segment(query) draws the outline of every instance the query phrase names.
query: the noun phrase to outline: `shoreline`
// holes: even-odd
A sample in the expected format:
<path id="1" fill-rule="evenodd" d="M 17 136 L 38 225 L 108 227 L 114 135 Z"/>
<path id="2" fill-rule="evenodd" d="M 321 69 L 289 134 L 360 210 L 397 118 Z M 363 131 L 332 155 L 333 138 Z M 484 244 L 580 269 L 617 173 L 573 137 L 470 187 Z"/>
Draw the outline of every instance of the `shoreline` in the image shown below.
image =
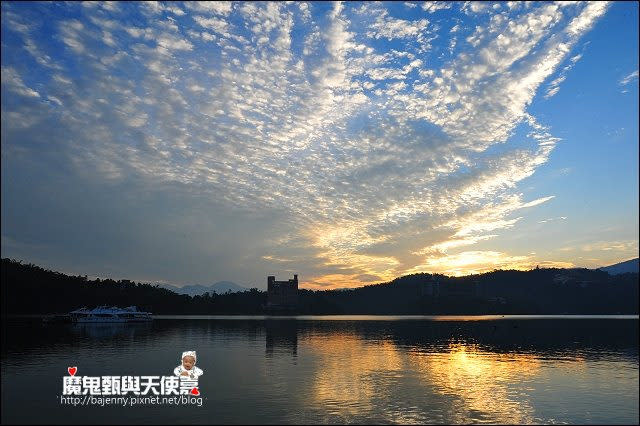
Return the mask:
<path id="1" fill-rule="evenodd" d="M 380 315 L 365 314 L 317 315 L 249 315 L 243 314 L 207 315 L 157 314 L 151 316 L 155 320 L 173 320 L 178 319 L 201 320 L 301 320 L 346 321 L 404 321 L 408 320 L 453 321 L 490 321 L 516 319 L 522 320 L 531 319 L 623 319 L 627 320 L 631 319 L 640 320 L 640 315 L 634 314 L 505 314 L 475 315 L 471 314 L 431 315 L 390 314 Z M 19 315 L 14 314 L 2 316 L 2 320 L 9 319 L 39 319 L 47 317 L 53 314 L 27 314 Z"/>

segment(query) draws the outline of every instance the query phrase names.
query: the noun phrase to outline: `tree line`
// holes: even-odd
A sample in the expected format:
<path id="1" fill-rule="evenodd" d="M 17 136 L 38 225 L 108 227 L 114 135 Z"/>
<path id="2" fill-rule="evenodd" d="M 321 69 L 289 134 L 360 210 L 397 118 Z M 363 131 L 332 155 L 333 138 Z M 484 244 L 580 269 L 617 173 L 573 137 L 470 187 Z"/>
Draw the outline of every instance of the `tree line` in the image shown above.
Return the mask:
<path id="1" fill-rule="evenodd" d="M 462 277 L 450 277 L 442 275 L 422 273 L 400 277 L 390 282 L 345 290 L 299 290 L 298 308 L 292 313 L 301 314 L 561 314 L 638 314 L 638 273 L 612 275 L 600 270 L 546 268 L 527 271 L 501 270 Z M 2 315 L 67 313 L 83 306 L 91 308 L 101 305 L 124 307 L 134 305 L 153 314 L 200 315 L 229 314 L 266 314 L 267 292 L 254 288 L 243 292 L 222 294 L 210 293 L 194 296 L 182 295 L 149 283 L 138 283 L 127 280 L 98 279 L 90 280 L 85 276 L 71 276 L 12 259 L 1 259 Z"/>

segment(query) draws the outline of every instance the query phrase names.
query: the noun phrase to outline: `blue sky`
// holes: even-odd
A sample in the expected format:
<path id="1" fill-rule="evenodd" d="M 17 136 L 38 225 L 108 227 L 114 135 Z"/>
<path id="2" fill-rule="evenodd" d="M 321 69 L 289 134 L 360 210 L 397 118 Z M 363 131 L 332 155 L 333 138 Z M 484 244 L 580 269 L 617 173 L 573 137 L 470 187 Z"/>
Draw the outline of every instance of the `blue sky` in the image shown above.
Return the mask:
<path id="1" fill-rule="evenodd" d="M 638 256 L 638 7 L 635 2 L 468 2 L 126 3 L 122 2 L 36 3 L 2 2 L 2 255 L 64 272 L 178 284 L 230 281 L 265 288 L 267 275 L 299 274 L 304 287 L 317 288 L 359 286 L 418 271 L 459 275 L 505 268 L 527 269 L 535 266 L 598 267 Z"/>

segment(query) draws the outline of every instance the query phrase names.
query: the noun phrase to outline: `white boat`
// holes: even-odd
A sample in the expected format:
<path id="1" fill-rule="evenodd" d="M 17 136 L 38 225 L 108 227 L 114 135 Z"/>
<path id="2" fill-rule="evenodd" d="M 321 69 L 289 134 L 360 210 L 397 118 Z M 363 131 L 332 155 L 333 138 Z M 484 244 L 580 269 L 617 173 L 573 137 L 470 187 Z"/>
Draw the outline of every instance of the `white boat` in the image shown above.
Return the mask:
<path id="1" fill-rule="evenodd" d="M 125 308 L 101 306 L 90 310 L 85 307 L 76 310 L 69 313 L 72 322 L 81 323 L 104 323 L 102 322 L 115 323 L 144 322 L 152 321 L 151 313 L 147 312 L 138 311 L 136 306 L 132 306 Z"/>

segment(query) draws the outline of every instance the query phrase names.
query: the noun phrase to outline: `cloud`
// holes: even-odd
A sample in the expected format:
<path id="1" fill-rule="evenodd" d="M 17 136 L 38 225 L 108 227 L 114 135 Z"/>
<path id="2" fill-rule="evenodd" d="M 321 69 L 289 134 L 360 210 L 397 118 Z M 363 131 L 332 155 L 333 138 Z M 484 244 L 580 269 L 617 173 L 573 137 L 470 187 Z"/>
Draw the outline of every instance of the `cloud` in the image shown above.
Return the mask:
<path id="1" fill-rule="evenodd" d="M 439 10 L 441 10 L 450 9 L 452 5 L 448 2 L 444 1 L 425 1 L 421 3 L 421 8 L 425 11 L 429 13 L 433 13 Z"/>
<path id="2" fill-rule="evenodd" d="M 561 83 L 566 80 L 567 73 L 568 73 L 582 56 L 582 53 L 574 56 L 570 59 L 570 63 L 564 67 L 561 72 L 559 77 L 550 82 L 547 88 L 546 94 L 544 96 L 545 100 L 553 96 L 559 92 Z"/>
<path id="3" fill-rule="evenodd" d="M 638 70 L 635 70 L 620 80 L 619 83 L 622 86 L 624 86 L 632 82 L 633 81 L 638 79 Z"/>
<path id="4" fill-rule="evenodd" d="M 553 221 L 561 220 L 565 220 L 568 218 L 565 216 L 562 216 L 558 217 L 549 218 L 542 220 L 538 221 L 538 223 L 547 223 Z"/>
<path id="5" fill-rule="evenodd" d="M 588 252 L 599 251 L 617 251 L 628 252 L 632 254 L 635 250 L 637 258 L 638 242 L 633 240 L 618 240 L 616 241 L 600 241 L 587 244 L 580 246 L 579 249 L 580 250 Z"/>
<path id="6" fill-rule="evenodd" d="M 86 28 L 80 21 L 76 20 L 72 20 L 65 22 L 61 23 L 60 30 L 61 37 L 63 42 L 76 53 L 81 54 L 85 52 L 85 46 L 81 39 L 81 32 Z"/>
<path id="7" fill-rule="evenodd" d="M 185 4 L 187 8 L 198 12 L 205 13 L 209 13 L 218 15 L 225 16 L 229 15 L 232 11 L 233 3 L 228 1 L 192 1 Z"/>
<path id="8" fill-rule="evenodd" d="M 39 98 L 40 94 L 36 91 L 26 86 L 16 71 L 12 68 L 3 66 L 1 72 L 1 81 L 3 86 L 7 87 L 7 89 L 20 96 L 29 97 Z"/>
<path id="9" fill-rule="evenodd" d="M 580 38 L 606 10 L 606 6 L 538 4 L 504 13 L 472 4 L 466 6 L 473 33 L 471 45 L 462 38 L 439 63 L 426 55 L 440 37 L 446 50 L 454 33 L 429 21 L 454 3 L 421 3 L 410 12 L 416 19 L 403 19 L 397 10 L 384 4 L 335 3 L 325 10 L 305 3 L 261 3 L 191 2 L 180 5 L 161 3 L 125 5 L 136 13 L 134 20 L 125 14 L 125 6 L 60 4 L 68 13 L 53 16 L 50 35 L 41 24 L 43 13 L 22 29 L 33 43 L 19 42 L 6 47 L 17 58 L 22 51 L 37 59 L 35 72 L 9 60 L 2 68 L 3 87 L 15 102 L 3 101 L 3 150 L 12 155 L 12 170 L 56 174 L 49 164 L 65 164 L 65 175 L 42 187 L 65 194 L 72 206 L 84 191 L 96 192 L 95 202 L 120 204 L 97 216 L 126 224 L 111 239 L 98 229 L 99 238 L 108 238 L 109 270 L 124 271 L 136 257 L 131 248 L 129 260 L 115 249 L 140 237 L 142 275 L 177 280 L 180 274 L 163 265 L 154 274 L 153 264 L 169 265 L 174 256 L 178 269 L 191 270 L 188 280 L 200 280 L 224 270 L 225 280 L 241 273 L 243 282 L 259 283 L 265 273 L 300 271 L 308 287 L 339 287 L 381 281 L 415 270 L 478 271 L 482 261 L 490 268 L 534 265 L 535 258 L 476 248 L 515 227 L 528 210 L 553 199 L 553 193 L 526 200 L 518 186 L 548 162 L 558 140 L 528 109 L 543 83 L 553 76 L 555 91 L 569 70 L 554 75 Z M 81 255 L 77 247 L 88 247 L 79 230 L 64 233 L 64 224 L 76 221 L 91 230 L 93 210 L 70 212 L 26 178 L 22 192 L 53 208 L 51 239 L 69 259 Z M 21 232 L 39 221 L 35 211 L 29 223 L 13 218 Z M 509 142 L 519 126 L 527 136 L 519 146 Z M 489 26 L 474 21 L 476 11 L 489 18 Z M 45 38 L 56 40 L 66 49 L 55 49 Z M 18 231 L 6 237 L 21 243 Z M 49 10 L 51 4 L 39 4 L 36 11 Z M 176 248 L 162 248 L 176 238 Z"/>
<path id="10" fill-rule="evenodd" d="M 478 274 L 492 271 L 497 269 L 510 270 L 530 270 L 537 266 L 545 268 L 570 268 L 574 266 L 573 263 L 567 262 L 545 261 L 540 261 L 528 255 L 510 255 L 506 253 L 493 251 L 465 251 L 460 253 L 432 258 L 428 259 L 426 263 L 413 269 L 416 273 L 426 271 L 434 273 L 457 276 L 471 274 Z"/>
<path id="11" fill-rule="evenodd" d="M 414 20 L 405 20 L 393 17 L 389 13 L 386 9 L 371 7 L 367 15 L 371 14 L 375 19 L 368 26 L 366 33 L 367 38 L 392 40 L 397 39 L 414 40 L 421 47 L 420 51 L 425 53 L 430 47 L 430 41 L 433 39 L 428 37 L 430 33 L 429 29 L 429 20 L 425 18 Z"/>
<path id="12" fill-rule="evenodd" d="M 209 29 L 221 35 L 228 36 L 227 30 L 229 25 L 224 19 L 214 17 L 210 18 L 206 18 L 201 16 L 196 16 L 193 18 L 196 23 L 202 27 Z"/>
<path id="13" fill-rule="evenodd" d="M 158 46 L 164 49 L 171 50 L 192 50 L 193 44 L 187 40 L 181 38 L 173 35 L 169 33 L 162 33 L 157 36 L 155 40 Z"/>

